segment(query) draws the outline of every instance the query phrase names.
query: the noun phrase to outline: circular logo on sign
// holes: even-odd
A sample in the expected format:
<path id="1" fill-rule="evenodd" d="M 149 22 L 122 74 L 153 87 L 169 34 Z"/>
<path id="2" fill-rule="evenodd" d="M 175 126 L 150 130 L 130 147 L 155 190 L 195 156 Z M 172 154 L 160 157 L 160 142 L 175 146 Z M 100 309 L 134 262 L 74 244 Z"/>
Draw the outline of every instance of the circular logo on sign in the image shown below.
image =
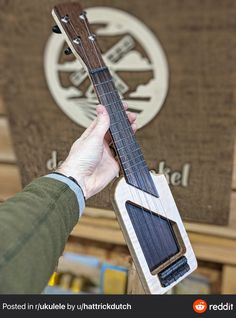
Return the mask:
<path id="1" fill-rule="evenodd" d="M 204 300 L 200 299 L 196 300 L 193 304 L 193 308 L 195 312 L 200 313 L 204 313 L 207 309 L 207 304 Z"/>
<path id="2" fill-rule="evenodd" d="M 109 67 L 116 86 L 122 99 L 128 102 L 129 110 L 137 113 L 137 123 L 139 128 L 145 125 L 153 119 L 159 112 L 164 102 L 168 88 L 168 69 L 166 57 L 158 40 L 148 28 L 139 20 L 126 12 L 117 9 L 104 7 L 94 7 L 86 10 L 90 23 L 98 36 L 98 41 L 101 42 L 103 50 L 102 54 L 105 62 Z M 86 71 L 84 70 L 80 61 L 72 57 L 68 58 L 63 55 L 66 46 L 65 41 L 62 35 L 52 34 L 47 43 L 45 50 L 44 64 L 47 83 L 50 91 L 57 104 L 65 114 L 78 124 L 87 128 L 96 115 L 96 106 L 98 102 L 93 88 Z"/>

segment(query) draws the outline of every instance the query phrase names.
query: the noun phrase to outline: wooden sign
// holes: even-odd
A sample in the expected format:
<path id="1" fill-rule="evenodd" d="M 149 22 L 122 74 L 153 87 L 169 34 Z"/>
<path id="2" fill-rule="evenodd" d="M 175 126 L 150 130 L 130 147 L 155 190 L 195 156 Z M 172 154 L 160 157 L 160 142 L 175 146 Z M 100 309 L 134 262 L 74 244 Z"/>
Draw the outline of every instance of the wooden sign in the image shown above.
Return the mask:
<path id="1" fill-rule="evenodd" d="M 187 220 L 225 225 L 228 221 L 229 203 L 231 187 L 235 115 L 235 102 L 233 96 L 233 86 L 235 42 L 235 25 L 236 3 L 229 0 L 216 2 L 212 0 L 196 1 L 155 1 L 117 0 L 100 2 L 99 7 L 96 0 L 90 0 L 81 2 L 95 31 L 105 60 L 110 67 L 117 86 L 123 99 L 129 103 L 130 110 L 138 113 L 138 127 L 137 138 L 150 168 L 166 175 L 183 218 Z M 2 1 L 0 5 L 2 61 L 4 75 L 1 79 L 2 92 L 9 116 L 14 143 L 24 186 L 34 178 L 45 174 L 54 169 L 59 162 L 65 158 L 74 140 L 79 137 L 95 116 L 96 97 L 87 77 L 79 62 L 64 53 L 66 46 L 63 38 L 50 32 L 54 22 L 51 16 L 51 10 L 54 5 L 64 1 L 44 0 L 38 1 L 26 0 Z M 86 202 L 88 206 L 107 209 L 112 209 L 108 188 Z"/>

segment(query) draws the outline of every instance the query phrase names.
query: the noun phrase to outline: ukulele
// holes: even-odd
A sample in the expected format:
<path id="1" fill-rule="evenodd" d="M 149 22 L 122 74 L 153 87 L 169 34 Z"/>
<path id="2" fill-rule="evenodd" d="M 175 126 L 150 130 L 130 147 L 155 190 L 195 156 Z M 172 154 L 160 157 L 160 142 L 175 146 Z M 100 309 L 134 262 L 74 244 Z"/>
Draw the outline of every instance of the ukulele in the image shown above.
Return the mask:
<path id="1" fill-rule="evenodd" d="M 110 133 L 123 175 L 115 180 L 112 186 L 112 202 L 118 220 L 145 292 L 151 294 L 162 294 L 166 292 L 196 269 L 197 262 L 187 234 L 165 177 L 166 176 L 150 172 L 139 145 L 136 140 L 118 92 L 108 68 L 104 63 L 95 35 L 91 30 L 86 14 L 79 3 L 64 3 L 54 7 L 52 14 L 56 24 L 53 28 L 54 32 L 63 34 L 68 45 L 65 54 L 73 53 L 79 60 L 87 71 L 99 101 L 107 110 L 110 117 Z"/>

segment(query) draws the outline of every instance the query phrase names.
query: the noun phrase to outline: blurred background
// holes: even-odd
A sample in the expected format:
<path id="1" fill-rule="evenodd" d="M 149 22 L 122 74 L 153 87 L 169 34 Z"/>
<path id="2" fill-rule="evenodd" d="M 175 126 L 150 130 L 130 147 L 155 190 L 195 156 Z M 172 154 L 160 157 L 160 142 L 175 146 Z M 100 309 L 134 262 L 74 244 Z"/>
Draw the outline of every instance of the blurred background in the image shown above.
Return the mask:
<path id="1" fill-rule="evenodd" d="M 80 1 L 85 10 L 102 51 L 104 60 L 110 68 L 121 97 L 129 103 L 129 110 L 138 114 L 138 128 L 137 137 L 150 169 L 165 174 L 177 203 L 199 263 L 199 269 L 170 291 L 175 294 L 236 294 L 236 201 L 235 98 L 236 2 L 232 0 L 166 0 L 126 1 L 120 0 Z M 80 63 L 72 55 L 66 56 L 64 52 L 67 46 L 62 36 L 50 32 L 54 23 L 50 12 L 60 0 L 0 0 L 1 39 L 0 66 L 0 202 L 4 201 L 19 191 L 34 178 L 52 171 L 66 155 L 73 141 L 79 136 L 95 117 L 96 97 L 87 75 Z M 56 270 L 45 289 L 45 293 L 100 293 L 105 294 L 144 293 L 111 204 L 108 188 L 89 200 L 84 214 L 72 232 Z"/>

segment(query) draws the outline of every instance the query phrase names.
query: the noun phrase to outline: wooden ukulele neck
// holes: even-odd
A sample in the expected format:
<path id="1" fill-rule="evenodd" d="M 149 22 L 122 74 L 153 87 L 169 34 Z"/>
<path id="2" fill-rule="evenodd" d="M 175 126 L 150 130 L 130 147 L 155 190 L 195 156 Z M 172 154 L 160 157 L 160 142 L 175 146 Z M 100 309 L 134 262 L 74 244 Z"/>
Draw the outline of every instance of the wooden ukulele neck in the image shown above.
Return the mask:
<path id="1" fill-rule="evenodd" d="M 140 148 L 137 142 L 122 103 L 118 92 L 116 88 L 112 77 L 107 67 L 102 65 L 100 68 L 97 68 L 90 71 L 90 77 L 93 83 L 95 91 L 101 104 L 105 105 L 110 117 L 110 132 L 120 163 L 126 182 L 146 192 L 158 197 L 158 194 Z"/>

